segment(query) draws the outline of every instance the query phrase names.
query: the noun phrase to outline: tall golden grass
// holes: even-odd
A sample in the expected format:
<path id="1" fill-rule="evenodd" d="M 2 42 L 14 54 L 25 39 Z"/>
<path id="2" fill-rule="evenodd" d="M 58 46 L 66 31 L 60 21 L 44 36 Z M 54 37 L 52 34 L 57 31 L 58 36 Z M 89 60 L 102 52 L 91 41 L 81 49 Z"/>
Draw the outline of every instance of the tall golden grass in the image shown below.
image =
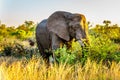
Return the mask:
<path id="1" fill-rule="evenodd" d="M 65 63 L 63 64 L 54 64 L 49 66 L 44 63 L 44 61 L 40 58 L 33 57 L 33 58 L 29 60 L 25 59 L 19 60 L 11 59 L 7 58 L 11 61 L 4 60 L 1 64 L 0 67 L 0 80 L 120 80 L 120 63 L 111 62 L 111 66 L 108 67 L 104 65 L 101 63 L 97 64 L 99 63 L 94 62 L 89 59 L 87 61 L 85 65 L 83 67 L 80 63 L 73 65 L 69 65 Z M 13 60 L 15 61 L 12 61 Z M 10 62 L 12 63 L 9 63 Z"/>

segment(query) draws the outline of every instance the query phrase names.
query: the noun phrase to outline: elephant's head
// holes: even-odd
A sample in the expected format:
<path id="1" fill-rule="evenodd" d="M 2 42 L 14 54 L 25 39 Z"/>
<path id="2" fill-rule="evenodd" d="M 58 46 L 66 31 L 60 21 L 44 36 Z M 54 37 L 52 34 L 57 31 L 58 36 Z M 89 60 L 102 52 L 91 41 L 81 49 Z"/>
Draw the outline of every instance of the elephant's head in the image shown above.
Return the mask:
<path id="1" fill-rule="evenodd" d="M 85 19 L 84 15 L 78 14 L 74 14 L 67 12 L 62 11 L 58 11 L 54 13 L 48 18 L 47 25 L 47 27 L 49 31 L 56 33 L 56 35 L 57 35 L 61 38 L 67 41 L 69 41 L 73 38 L 75 38 L 81 45 L 82 47 L 83 45 L 82 39 L 86 39 L 87 37 L 87 28 L 88 28 L 86 23 L 86 19 Z"/>
<path id="2" fill-rule="evenodd" d="M 77 42 L 78 41 L 81 45 L 82 46 L 84 46 L 83 41 L 87 39 L 88 33 L 88 26 L 87 25 L 85 16 L 81 14 L 72 14 L 72 16 L 68 17 L 68 29 L 70 37 L 71 38 L 75 38 Z"/>

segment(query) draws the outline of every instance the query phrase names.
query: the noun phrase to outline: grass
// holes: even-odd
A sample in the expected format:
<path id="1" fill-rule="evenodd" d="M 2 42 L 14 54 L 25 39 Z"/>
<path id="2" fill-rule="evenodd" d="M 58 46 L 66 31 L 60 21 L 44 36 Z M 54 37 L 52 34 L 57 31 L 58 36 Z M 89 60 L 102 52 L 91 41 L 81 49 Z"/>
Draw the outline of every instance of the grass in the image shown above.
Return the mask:
<path id="1" fill-rule="evenodd" d="M 55 64 L 48 67 L 41 58 L 37 57 L 32 57 L 32 59 L 28 60 L 24 58 L 19 60 L 14 58 L 15 57 L 10 57 L 6 59 L 3 58 L 3 61 L 0 66 L 0 80 L 119 80 L 120 78 L 120 63 L 112 62 L 110 67 L 106 67 L 108 66 L 102 64 L 102 62 L 98 64 L 98 63 L 94 61 L 94 62 L 89 59 L 87 60 L 85 65 L 83 67 L 81 64 L 77 63 L 73 65 L 65 64 L 67 63 L 61 64 Z"/>

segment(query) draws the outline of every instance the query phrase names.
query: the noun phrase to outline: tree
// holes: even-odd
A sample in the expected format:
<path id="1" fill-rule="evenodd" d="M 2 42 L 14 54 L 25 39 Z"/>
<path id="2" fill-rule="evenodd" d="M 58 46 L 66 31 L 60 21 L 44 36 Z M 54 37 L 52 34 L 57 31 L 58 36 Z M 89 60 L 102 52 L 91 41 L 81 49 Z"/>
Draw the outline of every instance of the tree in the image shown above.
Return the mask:
<path id="1" fill-rule="evenodd" d="M 111 24 L 111 21 L 107 20 L 105 20 L 104 19 L 103 24 L 105 24 L 106 27 L 110 26 L 108 25 Z"/>

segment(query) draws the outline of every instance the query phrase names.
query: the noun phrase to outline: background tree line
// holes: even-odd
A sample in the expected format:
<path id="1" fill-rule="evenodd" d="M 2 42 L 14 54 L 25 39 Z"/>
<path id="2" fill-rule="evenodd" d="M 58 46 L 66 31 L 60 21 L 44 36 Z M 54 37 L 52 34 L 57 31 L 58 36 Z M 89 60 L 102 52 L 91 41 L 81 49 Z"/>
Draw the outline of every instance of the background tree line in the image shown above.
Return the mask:
<path id="1" fill-rule="evenodd" d="M 21 25 L 20 25 L 17 27 L 13 26 L 9 27 L 4 24 L 0 24 L 0 40 L 4 39 L 5 38 L 14 38 L 22 40 L 24 40 L 34 36 L 35 28 L 36 24 L 32 21 L 26 21 Z"/>
<path id="2" fill-rule="evenodd" d="M 89 32 L 92 36 L 93 35 L 97 37 L 98 36 L 102 36 L 108 38 L 117 43 L 120 43 L 120 26 L 117 24 L 111 24 L 111 21 L 107 20 L 105 20 L 104 19 L 103 24 L 104 25 L 98 24 L 93 28 L 89 30 L 91 31 Z"/>

